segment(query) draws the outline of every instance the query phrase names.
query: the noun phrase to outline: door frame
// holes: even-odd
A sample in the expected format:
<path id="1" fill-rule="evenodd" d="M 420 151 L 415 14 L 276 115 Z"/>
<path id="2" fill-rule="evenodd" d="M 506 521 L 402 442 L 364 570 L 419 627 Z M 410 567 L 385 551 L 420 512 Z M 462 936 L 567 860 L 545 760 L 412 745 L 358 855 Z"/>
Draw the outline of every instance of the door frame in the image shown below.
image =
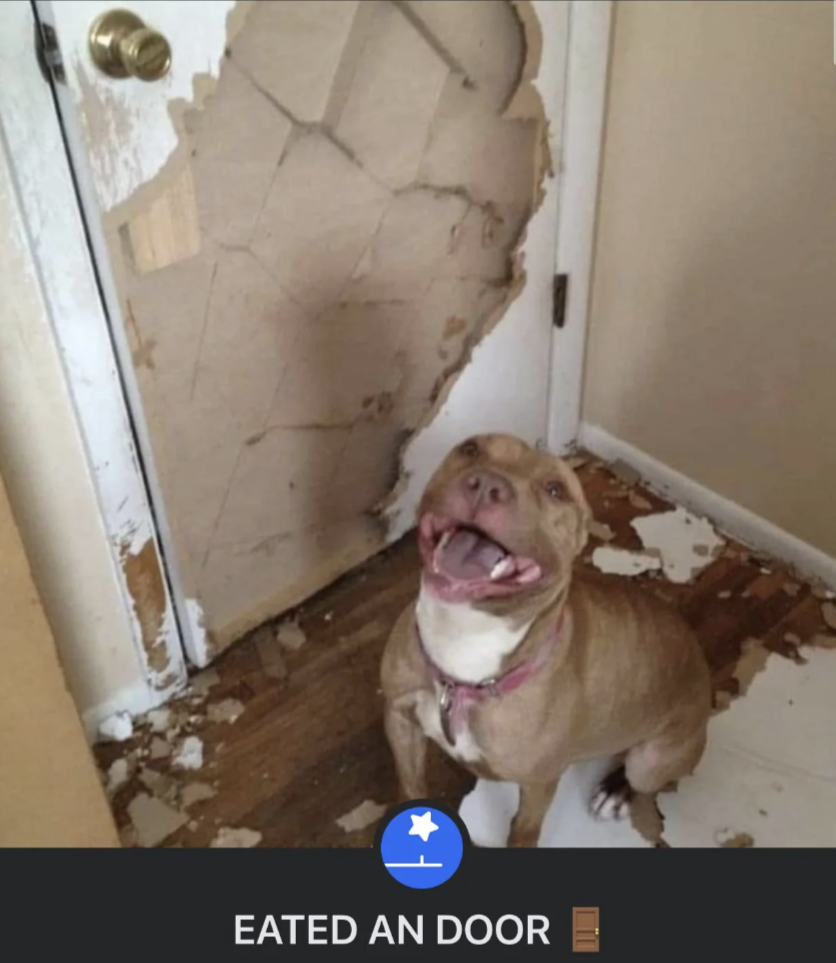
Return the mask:
<path id="1" fill-rule="evenodd" d="M 33 43 L 7 71 L 0 65 L 0 115 L 9 165 L 18 184 L 21 214 L 30 243 L 30 255 L 50 317 L 50 336 L 63 361 L 60 389 L 70 394 L 83 447 L 80 456 L 95 488 L 102 528 L 89 536 L 106 547 L 117 578 L 101 591 L 119 603 L 125 622 L 125 636 L 113 644 L 131 645 L 140 667 L 141 684 L 121 688 L 100 705 L 86 706 L 88 727 L 116 709 L 136 714 L 164 701 L 186 683 L 186 658 L 198 667 L 208 661 L 206 640 L 197 617 L 184 598 L 139 395 L 90 173 L 84 160 L 79 133 L 67 119 L 75 111 L 70 89 L 59 84 L 47 86 L 37 68 Z M 564 93 L 562 146 L 556 169 L 560 172 L 557 256 L 557 270 L 570 272 L 565 328 L 554 332 L 546 441 L 553 450 L 565 450 L 575 439 L 579 424 L 582 374 L 610 40 L 612 0 L 570 0 L 566 83 Z M 165 673 L 155 669 L 148 657 L 147 621 L 125 563 L 142 547 L 147 561 L 163 572 L 158 643 L 165 655 Z M 49 0 L 8 0 L 0 6 L 0 34 L 38 17 L 47 25 L 53 17 Z M 74 646 L 84 646 L 84 626 L 75 626 Z M 98 619 L 92 611 L 85 631 L 95 633 Z M 82 573 L 66 572 L 68 591 Z M 70 502 L 52 507 L 58 512 L 73 512 Z M 44 378 L 56 378 L 55 372 L 43 372 Z"/>

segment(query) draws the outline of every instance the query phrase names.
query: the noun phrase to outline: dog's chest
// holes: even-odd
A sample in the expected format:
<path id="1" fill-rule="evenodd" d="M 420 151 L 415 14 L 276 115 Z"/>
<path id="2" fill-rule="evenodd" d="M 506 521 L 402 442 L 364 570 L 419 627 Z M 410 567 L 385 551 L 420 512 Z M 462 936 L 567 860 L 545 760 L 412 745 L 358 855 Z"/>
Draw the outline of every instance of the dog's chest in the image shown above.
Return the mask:
<path id="1" fill-rule="evenodd" d="M 475 763 L 483 758 L 483 754 L 477 742 L 470 724 L 469 716 L 466 716 L 458 731 L 454 735 L 454 744 L 449 743 L 445 735 L 441 718 L 441 687 L 436 683 L 432 691 L 424 690 L 418 694 L 415 707 L 416 716 L 424 734 L 435 742 L 447 753 L 463 763 Z"/>
<path id="2" fill-rule="evenodd" d="M 442 602 L 422 590 L 416 608 L 416 618 L 424 649 L 435 666 L 448 677 L 469 684 L 479 684 L 495 678 L 501 670 L 504 658 L 518 647 L 528 631 L 530 623 L 518 626 L 467 605 Z M 446 738 L 442 721 L 442 687 L 436 680 L 432 690 L 424 690 L 417 696 L 415 712 L 424 733 L 449 754 L 460 761 L 474 763 L 484 758 L 484 750 L 478 743 L 471 724 L 471 716 L 478 709 L 474 706 L 466 712 L 453 733 L 453 744 Z"/>

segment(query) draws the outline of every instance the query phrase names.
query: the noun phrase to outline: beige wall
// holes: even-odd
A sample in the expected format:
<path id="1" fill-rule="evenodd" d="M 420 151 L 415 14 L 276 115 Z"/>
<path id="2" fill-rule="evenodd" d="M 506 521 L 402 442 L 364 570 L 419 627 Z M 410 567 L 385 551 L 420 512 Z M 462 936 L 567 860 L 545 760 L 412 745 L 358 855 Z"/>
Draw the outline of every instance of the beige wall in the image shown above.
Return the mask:
<path id="1" fill-rule="evenodd" d="M 27 846 L 119 846 L 114 824 L 87 745 L 79 717 L 68 690 L 50 631 L 31 577 L 27 561 L 3 485 L 0 480 L 0 775 L 0 847 Z"/>
<path id="2" fill-rule="evenodd" d="M 583 418 L 829 553 L 836 554 L 836 514 L 832 507 L 836 446 L 832 443 L 836 401 L 836 69 L 833 62 L 833 4 L 794 2 L 621 2 L 617 8 Z"/>

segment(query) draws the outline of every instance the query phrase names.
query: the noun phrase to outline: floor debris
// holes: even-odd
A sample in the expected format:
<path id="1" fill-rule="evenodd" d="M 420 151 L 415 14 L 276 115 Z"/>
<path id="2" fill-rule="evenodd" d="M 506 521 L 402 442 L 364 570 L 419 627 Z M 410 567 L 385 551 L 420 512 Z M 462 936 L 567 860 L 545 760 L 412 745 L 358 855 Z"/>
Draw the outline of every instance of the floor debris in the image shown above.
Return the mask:
<path id="1" fill-rule="evenodd" d="M 647 511 L 651 511 L 653 507 L 652 503 L 647 499 L 631 490 L 628 496 L 629 501 L 632 506 L 640 510 Z"/>
<path id="2" fill-rule="evenodd" d="M 159 737 L 154 737 L 151 742 L 150 747 L 150 759 L 155 760 L 166 758 L 171 755 L 171 746 L 169 742 Z"/>
<path id="3" fill-rule="evenodd" d="M 213 798 L 217 793 L 216 789 L 208 783 L 194 782 L 186 785 L 181 792 L 181 804 L 184 810 L 199 802 Z"/>
<path id="4" fill-rule="evenodd" d="M 245 828 L 239 828 L 235 829 L 226 827 L 222 827 L 210 844 L 210 848 L 252 848 L 258 845 L 262 838 L 262 833 Z"/>
<path id="5" fill-rule="evenodd" d="M 140 782 L 155 796 L 168 802 L 172 803 L 176 801 L 179 789 L 178 783 L 168 775 L 159 772 L 146 766 L 141 766 L 138 776 Z"/>
<path id="6" fill-rule="evenodd" d="M 729 831 L 725 830 L 717 834 L 717 844 L 723 848 L 750 848 L 754 846 L 754 838 L 748 833 L 742 832 L 731 835 L 728 835 Z"/>
<path id="7" fill-rule="evenodd" d="M 98 732 L 102 740 L 113 742 L 124 742 L 131 738 L 133 734 L 133 723 L 129 714 L 125 712 L 118 712 L 103 721 L 99 726 Z"/>
<path id="8" fill-rule="evenodd" d="M 619 459 L 609 465 L 610 472 L 623 484 L 631 488 L 637 485 L 641 481 L 641 477 L 638 471 L 625 462 Z"/>
<path id="9" fill-rule="evenodd" d="M 207 712 L 207 717 L 210 722 L 215 723 L 234 723 L 244 711 L 244 704 L 237 699 L 229 698 L 209 706 Z"/>
<path id="10" fill-rule="evenodd" d="M 306 641 L 306 635 L 297 621 L 288 621 L 277 627 L 276 632 L 277 641 L 286 649 L 290 651 L 296 651 L 302 647 Z"/>
<path id="11" fill-rule="evenodd" d="M 188 821 L 185 815 L 154 796 L 139 792 L 128 805 L 128 813 L 135 831 L 137 843 L 144 848 L 156 847 Z"/>
<path id="12" fill-rule="evenodd" d="M 680 506 L 673 510 L 633 519 L 630 524 L 640 537 L 645 550 L 655 549 L 661 553 L 663 574 L 672 582 L 681 584 L 689 582 L 692 578 L 711 563 L 716 555 L 725 547 L 725 541 L 715 530 L 708 520 L 694 515 Z"/>
<path id="13" fill-rule="evenodd" d="M 336 820 L 337 825 L 346 833 L 350 833 L 364 829 L 378 821 L 386 811 L 386 807 L 371 800 L 367 799 L 352 810 Z"/>
<path id="14" fill-rule="evenodd" d="M 610 526 L 592 519 L 588 524 L 588 530 L 590 535 L 605 542 L 610 542 L 615 538 L 615 534 Z"/>
<path id="15" fill-rule="evenodd" d="M 187 736 L 176 750 L 172 758 L 172 764 L 174 768 L 184 770 L 195 770 L 200 769 L 203 765 L 203 742 L 198 736 Z"/>
<path id="16" fill-rule="evenodd" d="M 831 629 L 836 630 L 836 606 L 831 602 L 825 602 L 821 607 L 822 616 L 827 626 Z"/>
<path id="17" fill-rule="evenodd" d="M 740 657 L 735 667 L 733 675 L 738 684 L 738 694 L 743 695 L 747 692 L 753 680 L 765 667 L 770 654 L 760 639 L 748 638 L 742 644 Z"/>
<path id="18" fill-rule="evenodd" d="M 216 669 L 210 668 L 204 670 L 192 678 L 190 686 L 190 692 L 194 695 L 204 696 L 208 695 L 210 689 L 220 682 L 220 677 Z"/>
<path id="19" fill-rule="evenodd" d="M 289 671 L 285 661 L 282 648 L 273 629 L 268 626 L 263 626 L 253 635 L 252 639 L 260 660 L 263 670 L 268 677 L 281 681 L 288 677 Z"/>
<path id="20" fill-rule="evenodd" d="M 602 573 L 626 576 L 635 576 L 647 572 L 662 569 L 662 560 L 656 555 L 608 546 L 602 546 L 595 549 L 592 555 L 592 564 Z"/>
<path id="21" fill-rule="evenodd" d="M 121 758 L 114 761 L 107 772 L 106 790 L 109 795 L 113 795 L 127 782 L 130 775 L 130 768 L 127 758 Z"/>
<path id="22" fill-rule="evenodd" d="M 170 708 L 160 708 L 148 712 L 145 718 L 149 725 L 152 733 L 166 733 L 171 724 L 172 712 Z"/>

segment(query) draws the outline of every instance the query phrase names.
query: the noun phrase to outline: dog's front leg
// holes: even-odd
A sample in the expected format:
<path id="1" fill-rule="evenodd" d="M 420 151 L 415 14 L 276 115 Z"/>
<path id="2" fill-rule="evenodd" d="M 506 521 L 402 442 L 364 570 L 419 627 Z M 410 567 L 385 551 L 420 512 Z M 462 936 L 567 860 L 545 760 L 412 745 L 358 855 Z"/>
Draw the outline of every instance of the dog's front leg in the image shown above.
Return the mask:
<path id="1" fill-rule="evenodd" d="M 547 811 L 554 797 L 559 781 L 559 776 L 551 781 L 539 782 L 525 782 L 520 785 L 520 800 L 518 810 L 512 822 L 508 843 L 508 847 L 533 848 L 537 846 L 543 822 Z"/>
<path id="2" fill-rule="evenodd" d="M 427 797 L 426 772 L 427 740 L 414 715 L 412 708 L 396 704 L 388 703 L 385 708 L 384 717 L 385 732 L 394 756 L 398 777 L 402 801 Z"/>

